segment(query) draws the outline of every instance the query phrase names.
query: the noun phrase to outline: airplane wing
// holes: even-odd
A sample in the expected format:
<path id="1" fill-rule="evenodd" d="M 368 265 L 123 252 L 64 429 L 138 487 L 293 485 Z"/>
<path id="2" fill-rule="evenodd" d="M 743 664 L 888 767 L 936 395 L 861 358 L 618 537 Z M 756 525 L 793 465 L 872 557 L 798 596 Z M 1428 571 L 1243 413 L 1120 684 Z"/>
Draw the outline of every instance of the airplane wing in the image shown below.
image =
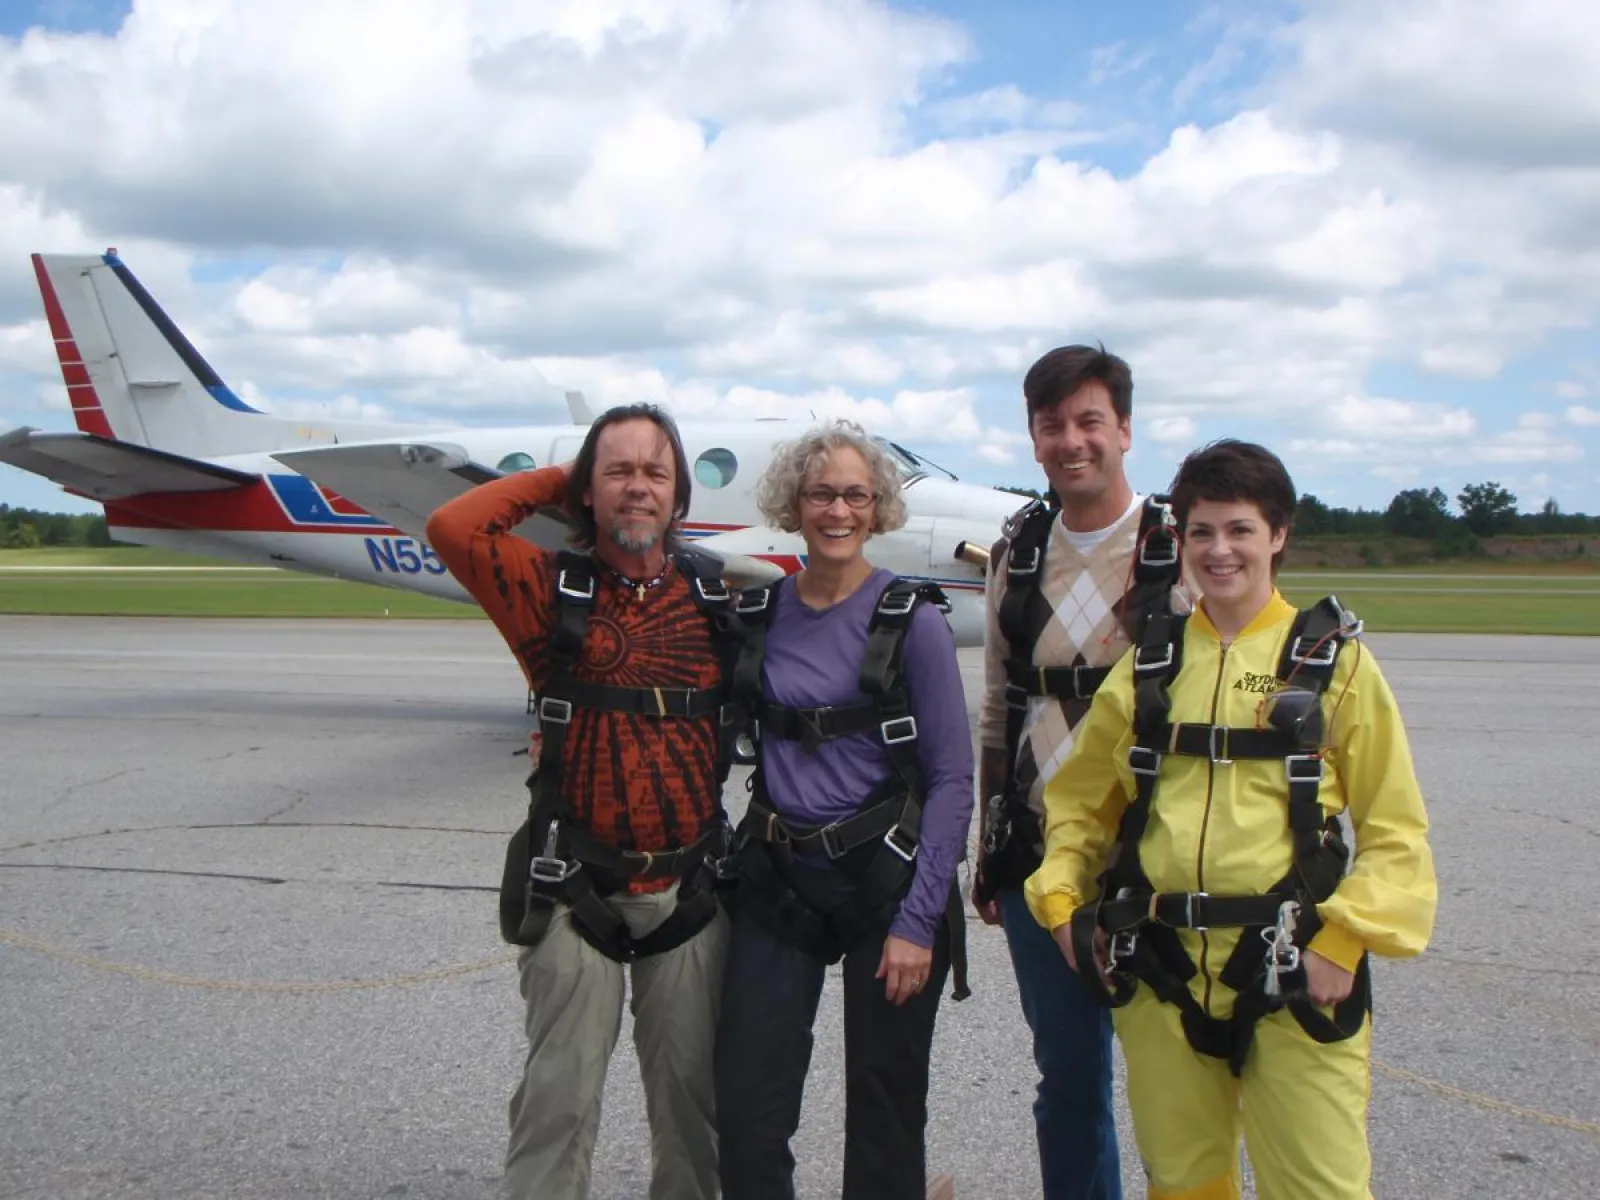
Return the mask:
<path id="1" fill-rule="evenodd" d="M 368 513 L 415 537 L 424 538 L 426 522 L 436 508 L 479 484 L 500 477 L 498 471 L 473 461 L 462 446 L 444 442 L 386 442 L 340 445 L 276 452 L 271 457 L 358 505 Z M 522 523 L 515 531 L 530 542 L 548 549 L 559 549 L 566 544 L 567 522 L 558 508 L 546 508 Z"/>
<path id="2" fill-rule="evenodd" d="M 83 432 L 42 433 L 28 426 L 0 435 L 0 460 L 56 482 L 70 491 L 104 503 L 146 493 L 191 493 L 229 490 L 255 482 L 258 476 L 175 454 Z"/>
<path id="3" fill-rule="evenodd" d="M 451 442 L 387 442 L 329 446 L 274 453 L 273 458 L 408 534 L 423 539 L 428 518 L 437 507 L 481 483 L 500 477 L 500 473 L 473 461 L 464 448 Z M 781 566 L 715 543 L 715 538 L 693 544 L 694 548 L 723 562 L 723 577 L 731 586 L 744 587 L 770 582 L 786 573 Z M 514 532 L 534 544 L 551 551 L 567 547 L 568 520 L 558 508 L 548 507 L 521 523 Z"/>

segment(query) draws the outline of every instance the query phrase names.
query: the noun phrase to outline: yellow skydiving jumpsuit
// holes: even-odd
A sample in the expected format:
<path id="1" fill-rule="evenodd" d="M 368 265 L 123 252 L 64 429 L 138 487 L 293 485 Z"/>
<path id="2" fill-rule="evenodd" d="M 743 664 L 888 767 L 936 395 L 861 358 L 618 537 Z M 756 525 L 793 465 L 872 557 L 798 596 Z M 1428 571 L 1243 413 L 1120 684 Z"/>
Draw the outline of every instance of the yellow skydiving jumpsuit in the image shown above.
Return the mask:
<path id="1" fill-rule="evenodd" d="M 1128 1068 L 1129 1100 L 1151 1200 L 1221 1200 L 1241 1195 L 1238 1147 L 1242 1130 L 1262 1200 L 1362 1200 L 1370 1195 L 1366 1114 L 1369 1091 L 1370 1019 L 1349 1039 L 1321 1045 L 1309 1038 L 1287 1008 L 1260 1020 L 1240 1078 L 1226 1062 L 1191 1049 L 1176 1005 L 1160 1001 L 1143 982 L 1131 1002 L 1113 1012 Z M 1412 957 L 1425 949 L 1438 902 L 1426 813 L 1397 703 L 1370 650 L 1358 639 L 1344 646 L 1322 699 L 1324 776 L 1318 797 L 1326 815 L 1347 810 L 1354 829 L 1354 862 L 1329 898 L 1316 907 L 1323 924 L 1307 948 L 1353 972 L 1366 951 L 1389 957 Z M 1294 861 L 1284 761 L 1274 758 L 1214 762 L 1206 756 L 1164 754 L 1138 859 L 1158 892 L 1204 892 L 1215 896 L 1264 894 L 1286 875 Z M 1045 789 L 1047 857 L 1024 887 L 1030 910 L 1053 932 L 1098 891 L 1096 883 L 1136 789 L 1127 754 L 1133 742 L 1134 676 L 1130 651 L 1098 690 L 1066 762 Z M 1181 667 L 1168 688 L 1171 721 L 1258 729 L 1297 610 L 1276 593 L 1265 609 L 1226 648 L 1200 605 L 1183 632 Z M 1198 968 L 1188 990 L 1211 1017 L 1227 1018 L 1235 995 L 1218 977 L 1241 933 L 1238 927 L 1177 931 L 1177 938 Z"/>

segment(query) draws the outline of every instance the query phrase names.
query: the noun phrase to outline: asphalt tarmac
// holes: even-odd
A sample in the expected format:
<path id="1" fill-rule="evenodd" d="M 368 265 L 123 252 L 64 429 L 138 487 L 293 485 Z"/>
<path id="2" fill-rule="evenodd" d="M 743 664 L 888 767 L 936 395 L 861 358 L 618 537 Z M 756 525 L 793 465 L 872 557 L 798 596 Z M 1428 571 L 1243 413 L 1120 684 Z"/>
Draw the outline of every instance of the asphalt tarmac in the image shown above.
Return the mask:
<path id="1" fill-rule="evenodd" d="M 202 621 L 0 618 L 0 1197 L 494 1197 L 499 1179 L 506 1105 L 524 1054 L 514 973 L 497 933 L 494 901 L 505 837 L 522 817 L 526 730 L 522 677 L 487 623 Z M 1600 640 L 1377 635 L 1368 637 L 1404 708 L 1433 823 L 1442 901 L 1433 947 L 1418 961 L 1377 963 L 1371 1133 L 1378 1197 L 1593 1197 L 1600 1193 L 1600 953 L 1592 896 L 1600 834 L 1591 748 L 1600 716 Z M 1033 1068 L 1001 933 L 970 921 L 973 998 L 943 1007 L 935 1046 L 929 1162 L 957 1175 L 959 1196 L 1005 1199 L 1040 1195 L 1030 1109 Z M 829 981 L 796 1152 L 802 1196 L 837 1195 L 843 1121 L 839 989 Z M 595 1200 L 647 1195 L 648 1139 L 627 1019 L 610 1078 L 594 1176 Z M 1128 1197 L 1144 1194 L 1125 1107 L 1121 1126 Z M 978 652 L 963 651 L 971 704 L 977 701 Z"/>

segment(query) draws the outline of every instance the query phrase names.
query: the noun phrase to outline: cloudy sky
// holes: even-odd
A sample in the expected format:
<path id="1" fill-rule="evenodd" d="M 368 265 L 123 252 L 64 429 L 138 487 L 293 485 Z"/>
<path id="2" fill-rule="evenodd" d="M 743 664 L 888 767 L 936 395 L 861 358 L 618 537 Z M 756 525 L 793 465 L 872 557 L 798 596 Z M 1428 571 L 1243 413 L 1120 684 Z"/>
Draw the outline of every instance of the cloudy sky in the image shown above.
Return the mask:
<path id="1" fill-rule="evenodd" d="M 1069 0 L 397 0 L 380 8 L 367 0 L 6 0 L 0 12 L 0 427 L 71 428 L 27 254 L 117 249 L 237 392 L 272 412 L 484 425 L 564 421 L 563 388 L 581 388 L 597 403 L 656 398 L 685 418 L 712 413 L 853 415 L 973 481 L 1036 485 L 1019 392 L 1026 366 L 1054 344 L 1099 340 L 1131 361 L 1135 377 L 1135 485 L 1162 487 L 1184 451 L 1216 435 L 1250 436 L 1280 451 L 1301 487 L 1336 505 L 1382 507 L 1399 488 L 1499 480 L 1531 511 L 1552 495 L 1566 512 L 1600 507 L 1600 6 L 1581 0 L 1365 0 L 1091 3 Z M 23 473 L 0 466 L 0 502 L 58 509 L 85 507 Z"/>

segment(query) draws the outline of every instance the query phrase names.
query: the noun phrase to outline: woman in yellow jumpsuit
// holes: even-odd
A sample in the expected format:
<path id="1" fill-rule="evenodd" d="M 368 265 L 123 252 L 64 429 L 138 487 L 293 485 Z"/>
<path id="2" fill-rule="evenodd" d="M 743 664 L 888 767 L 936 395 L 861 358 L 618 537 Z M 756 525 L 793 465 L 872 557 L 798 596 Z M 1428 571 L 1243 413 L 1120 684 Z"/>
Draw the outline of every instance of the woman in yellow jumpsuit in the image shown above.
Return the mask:
<path id="1" fill-rule="evenodd" d="M 1152 1200 L 1223 1200 L 1241 1195 L 1239 1140 L 1243 1134 L 1261 1200 L 1361 1200 L 1371 1196 L 1366 1116 L 1370 1085 L 1367 953 L 1404 958 L 1421 953 L 1431 934 L 1438 898 L 1426 814 L 1396 700 L 1350 615 L 1325 601 L 1319 626 L 1282 599 L 1275 581 L 1297 499 L 1282 462 L 1258 445 L 1228 441 L 1191 453 L 1174 480 L 1170 501 L 1183 539 L 1185 573 L 1203 595 L 1192 616 L 1155 629 L 1124 657 L 1098 692 L 1068 758 L 1045 792 L 1047 854 L 1025 889 L 1032 914 L 1054 934 L 1069 962 L 1105 987 L 1127 1064 L 1130 1107 Z M 1344 813 L 1354 832 L 1354 854 L 1347 862 L 1337 818 Z"/>

